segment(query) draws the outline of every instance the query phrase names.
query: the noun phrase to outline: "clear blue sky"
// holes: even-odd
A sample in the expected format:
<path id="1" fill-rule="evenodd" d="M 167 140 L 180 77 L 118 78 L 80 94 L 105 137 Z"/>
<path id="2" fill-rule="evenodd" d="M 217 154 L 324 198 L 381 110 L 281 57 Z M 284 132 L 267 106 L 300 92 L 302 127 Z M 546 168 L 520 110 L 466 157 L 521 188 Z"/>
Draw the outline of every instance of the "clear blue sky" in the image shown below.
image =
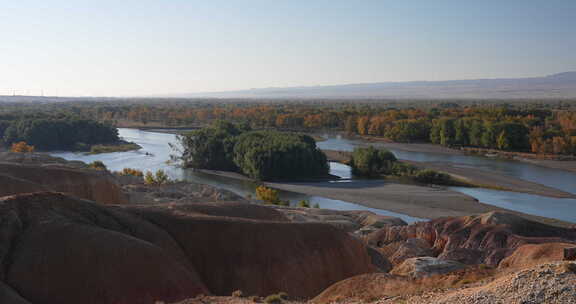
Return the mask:
<path id="1" fill-rule="evenodd" d="M 46 94 L 115 96 L 214 91 L 276 86 L 289 86 L 411 80 L 435 80 L 533 76 L 576 70 L 576 0 L 501 0 L 497 1 L 429 0 L 412 1 L 294 0 L 279 1 L 269 0 L 125 0 L 69 1 L 57 0 L 15 0 L 0 2 L 0 95 L 11 89 L 37 94 L 44 88 Z"/>

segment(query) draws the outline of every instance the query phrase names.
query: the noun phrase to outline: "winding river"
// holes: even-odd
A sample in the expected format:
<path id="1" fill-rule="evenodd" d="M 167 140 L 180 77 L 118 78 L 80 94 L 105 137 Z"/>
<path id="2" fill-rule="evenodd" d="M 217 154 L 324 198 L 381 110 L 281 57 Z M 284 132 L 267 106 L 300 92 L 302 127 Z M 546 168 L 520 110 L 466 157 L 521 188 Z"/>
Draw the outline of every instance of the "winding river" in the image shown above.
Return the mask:
<path id="1" fill-rule="evenodd" d="M 51 154 L 70 160 L 80 160 L 86 162 L 97 160 L 104 162 L 110 170 L 116 171 L 127 167 L 145 170 L 165 169 L 172 178 L 211 185 L 228 190 L 243 196 L 253 195 L 255 183 L 203 173 L 189 169 L 178 168 L 168 163 L 172 151 L 167 144 L 175 142 L 175 135 L 171 134 L 120 128 L 119 133 L 125 140 L 134 142 L 142 146 L 142 150 L 92 155 L 87 155 L 80 153 L 64 152 Z M 546 168 L 526 163 L 473 156 L 415 152 L 390 149 L 399 159 L 429 162 L 448 162 L 465 167 L 492 170 L 501 174 L 539 183 L 568 192 L 576 194 L 576 174 L 560 170 Z M 473 188 L 452 187 L 453 190 L 467 194 L 485 203 L 530 214 L 554 218 L 576 223 L 576 199 L 560 199 L 528 194 Z M 399 217 L 410 223 L 423 219 L 384 210 L 365 207 L 354 203 L 285 191 L 281 191 L 281 198 L 295 203 L 303 199 L 319 204 L 321 208 L 341 210 L 368 210 L 379 214 Z M 318 143 L 319 148 L 333 150 L 350 151 L 364 142 L 335 136 L 327 136 L 327 140 Z M 350 167 L 337 163 L 331 163 L 331 173 L 344 178 L 351 178 Z M 353 178 L 347 182 L 354 182 Z"/>

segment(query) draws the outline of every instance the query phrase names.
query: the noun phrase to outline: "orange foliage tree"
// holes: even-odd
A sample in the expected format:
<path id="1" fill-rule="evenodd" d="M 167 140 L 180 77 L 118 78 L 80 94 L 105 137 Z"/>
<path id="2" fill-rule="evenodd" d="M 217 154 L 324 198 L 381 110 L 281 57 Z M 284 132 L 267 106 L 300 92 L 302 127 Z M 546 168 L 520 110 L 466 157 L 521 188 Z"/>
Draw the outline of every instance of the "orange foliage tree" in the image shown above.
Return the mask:
<path id="1" fill-rule="evenodd" d="M 11 149 L 12 152 L 25 153 L 29 153 L 34 152 L 34 146 L 29 145 L 25 142 L 21 141 L 22 142 L 19 142 L 12 144 Z"/>

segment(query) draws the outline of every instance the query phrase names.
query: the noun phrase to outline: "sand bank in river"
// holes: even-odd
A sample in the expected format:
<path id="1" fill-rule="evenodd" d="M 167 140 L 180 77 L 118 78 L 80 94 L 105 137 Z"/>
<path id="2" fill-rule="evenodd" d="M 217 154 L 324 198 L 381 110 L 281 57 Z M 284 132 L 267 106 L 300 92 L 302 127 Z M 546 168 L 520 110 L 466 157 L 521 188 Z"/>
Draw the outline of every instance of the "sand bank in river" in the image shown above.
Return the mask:
<path id="1" fill-rule="evenodd" d="M 327 181 L 292 183 L 284 182 L 266 182 L 267 186 L 278 189 L 350 202 L 368 207 L 396 212 L 415 217 L 430 219 L 448 216 L 463 216 L 500 210 L 522 215 L 528 218 L 553 225 L 568 226 L 573 224 L 554 219 L 524 214 L 479 202 L 471 196 L 442 187 L 429 187 L 388 182 L 383 180 L 357 180 L 353 182 L 337 181 Z M 248 177 L 232 172 L 204 170 L 199 170 L 206 173 L 218 175 L 248 181 L 252 181 Z"/>
<path id="2" fill-rule="evenodd" d="M 402 162 L 408 163 L 421 168 L 427 168 L 448 173 L 459 179 L 478 186 L 492 189 L 517 192 L 559 198 L 576 198 L 576 195 L 554 188 L 528 181 L 500 174 L 494 172 L 473 167 L 468 167 L 458 166 L 454 163 L 442 162 L 420 162 L 403 160 Z M 351 152 L 327 150 L 323 150 L 326 154 L 329 160 L 339 162 L 345 162 L 350 159 Z"/>
<path id="3" fill-rule="evenodd" d="M 527 218 L 554 225 L 569 226 L 573 224 L 558 220 L 525 214 L 482 203 L 467 195 L 444 188 L 436 187 L 429 187 L 392 183 L 381 180 L 364 180 L 351 183 L 341 182 L 288 183 L 266 183 L 267 186 L 279 189 L 351 202 L 373 208 L 387 210 L 415 217 L 431 219 L 448 216 L 464 216 L 500 210 L 519 214 Z"/>

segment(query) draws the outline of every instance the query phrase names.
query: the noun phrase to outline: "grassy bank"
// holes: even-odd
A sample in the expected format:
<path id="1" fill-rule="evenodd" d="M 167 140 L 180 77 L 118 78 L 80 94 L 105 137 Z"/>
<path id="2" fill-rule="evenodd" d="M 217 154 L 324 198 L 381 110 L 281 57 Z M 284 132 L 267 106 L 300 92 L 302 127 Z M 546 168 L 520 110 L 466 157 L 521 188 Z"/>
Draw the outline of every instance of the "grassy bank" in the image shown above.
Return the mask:
<path id="1" fill-rule="evenodd" d="M 104 153 L 121 152 L 125 152 L 129 151 L 138 150 L 142 148 L 142 147 L 134 143 L 119 143 L 121 144 L 109 145 L 93 145 L 90 149 L 90 151 L 86 154 L 100 154 Z"/>

